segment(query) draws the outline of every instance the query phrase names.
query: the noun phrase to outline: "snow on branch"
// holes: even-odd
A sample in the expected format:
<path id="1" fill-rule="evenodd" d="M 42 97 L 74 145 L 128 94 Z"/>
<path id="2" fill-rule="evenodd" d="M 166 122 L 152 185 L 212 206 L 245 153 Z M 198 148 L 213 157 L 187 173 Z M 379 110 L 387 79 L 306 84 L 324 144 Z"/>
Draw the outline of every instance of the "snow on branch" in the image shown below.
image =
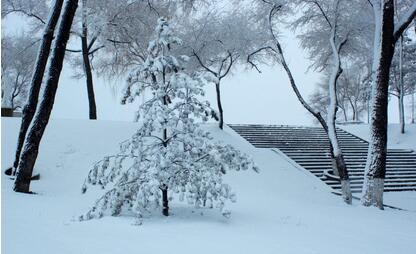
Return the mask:
<path id="1" fill-rule="evenodd" d="M 88 186 L 95 185 L 104 189 L 104 193 L 95 203 L 89 211 L 80 218 L 81 220 L 97 218 L 107 215 L 131 214 L 139 218 L 161 207 L 164 215 L 168 215 L 168 203 L 174 198 L 178 197 L 180 201 L 185 201 L 197 208 L 218 208 L 224 216 L 228 217 L 230 213 L 225 207 L 227 201 L 235 202 L 236 196 L 229 185 L 223 182 L 223 176 L 230 171 L 251 170 L 258 171 L 252 160 L 232 146 L 213 141 L 211 134 L 202 128 L 201 123 L 206 122 L 212 111 L 208 102 L 199 100 L 205 95 L 203 87 L 207 82 L 201 73 L 188 74 L 185 69 L 185 63 L 188 57 L 176 56 L 172 49 L 181 42 L 171 30 L 168 21 L 160 17 L 155 33 L 155 38 L 149 43 L 146 60 L 135 69 L 129 76 L 124 94 L 123 103 L 131 102 L 145 91 L 149 91 L 152 97 L 140 106 L 138 113 L 139 128 L 131 138 L 121 144 L 119 153 L 105 158 L 95 164 L 89 173 L 82 188 L 84 193 Z M 232 64 L 232 54 L 225 59 Z"/>
<path id="2" fill-rule="evenodd" d="M 399 21 L 395 24 L 394 39 L 395 43 L 397 41 L 409 25 L 415 18 L 416 20 L 416 0 L 409 8 L 408 10 Z"/>

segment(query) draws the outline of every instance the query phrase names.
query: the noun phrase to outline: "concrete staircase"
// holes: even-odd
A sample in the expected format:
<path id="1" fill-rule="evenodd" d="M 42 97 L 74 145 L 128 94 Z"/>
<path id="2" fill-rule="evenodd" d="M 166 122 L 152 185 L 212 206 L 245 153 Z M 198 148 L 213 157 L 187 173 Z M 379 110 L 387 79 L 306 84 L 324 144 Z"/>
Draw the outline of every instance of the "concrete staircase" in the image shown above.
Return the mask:
<path id="1" fill-rule="evenodd" d="M 336 176 L 333 176 L 329 151 L 329 141 L 323 129 L 319 127 L 301 127 L 269 125 L 230 125 L 230 127 L 257 148 L 271 148 L 278 149 L 302 167 L 314 174 L 335 190 L 340 190 L 340 183 Z M 389 149 L 387 157 L 387 168 L 385 184 L 385 191 L 416 191 L 416 153 L 408 149 Z M 351 181 L 351 187 L 353 192 L 360 192 L 362 187 L 363 181 L 364 169 L 366 161 L 368 142 L 338 128 L 337 133 L 343 153 L 345 158 Z"/>

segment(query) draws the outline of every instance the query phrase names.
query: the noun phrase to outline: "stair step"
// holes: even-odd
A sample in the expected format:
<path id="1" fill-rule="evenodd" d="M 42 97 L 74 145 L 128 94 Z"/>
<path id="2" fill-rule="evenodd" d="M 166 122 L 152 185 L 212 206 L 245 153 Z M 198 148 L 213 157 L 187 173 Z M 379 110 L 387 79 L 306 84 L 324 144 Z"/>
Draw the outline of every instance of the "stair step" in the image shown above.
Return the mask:
<path id="1" fill-rule="evenodd" d="M 319 160 L 326 159 L 330 159 L 330 157 L 325 155 L 317 156 L 319 155 L 291 155 L 291 158 L 294 159 L 298 160 L 307 159 L 314 159 Z M 388 155 L 387 158 L 387 160 L 416 160 L 416 155 L 404 155 L 400 156 L 396 155 Z M 351 159 L 349 160 L 356 159 L 360 159 L 368 157 L 366 156 L 356 155 L 352 155 L 344 154 L 344 157 L 346 160 Z"/>
<path id="2" fill-rule="evenodd" d="M 320 127 L 299 127 L 279 125 L 231 125 L 230 127 L 257 148 L 273 148 L 278 149 L 304 168 L 318 177 L 334 189 L 338 191 L 341 187 L 339 181 L 327 179 L 324 175 L 324 171 L 328 170 L 332 170 L 331 160 L 329 151 L 330 145 L 326 132 Z M 385 191 L 399 191 L 416 190 L 416 153 L 410 149 L 388 149 L 387 160 L 387 168 L 385 184 Z M 368 142 L 341 129 L 337 128 L 337 135 L 349 173 L 351 184 L 351 188 L 353 192 L 360 192 L 364 177 L 364 169 L 366 162 L 368 147 Z"/>
<path id="3" fill-rule="evenodd" d="M 386 178 L 385 181 L 385 185 L 390 184 L 404 184 L 402 183 L 408 184 L 406 183 L 412 184 L 416 184 L 416 178 L 406 179 L 390 179 Z M 358 185 L 356 184 L 362 185 L 363 183 L 363 179 L 350 179 L 350 184 L 353 185 Z M 331 185 L 340 184 L 340 182 L 338 181 L 326 179 L 323 179 L 326 183 Z"/>
<path id="4" fill-rule="evenodd" d="M 331 169 L 332 168 L 332 164 L 331 163 L 323 164 L 314 164 L 308 163 L 310 164 L 305 163 L 301 163 L 294 161 L 298 164 L 306 168 L 313 169 L 317 168 L 318 169 L 323 168 L 327 169 Z M 416 170 L 416 165 L 412 165 L 394 164 L 386 164 L 387 170 L 397 169 L 398 170 L 404 170 L 402 169 L 411 170 Z M 366 163 L 355 164 L 347 163 L 346 166 L 349 171 L 356 169 L 364 169 Z"/>
<path id="5" fill-rule="evenodd" d="M 404 170 L 406 169 L 401 170 L 393 169 L 395 170 L 388 169 L 386 172 L 386 177 L 389 176 L 398 176 L 402 175 L 411 176 L 415 176 L 416 174 L 416 170 Z M 361 178 L 364 174 L 364 169 L 359 170 L 355 169 L 350 169 L 348 170 L 349 176 L 361 176 Z M 321 176 L 327 169 L 311 169 L 313 170 L 308 170 L 313 174 Z"/>

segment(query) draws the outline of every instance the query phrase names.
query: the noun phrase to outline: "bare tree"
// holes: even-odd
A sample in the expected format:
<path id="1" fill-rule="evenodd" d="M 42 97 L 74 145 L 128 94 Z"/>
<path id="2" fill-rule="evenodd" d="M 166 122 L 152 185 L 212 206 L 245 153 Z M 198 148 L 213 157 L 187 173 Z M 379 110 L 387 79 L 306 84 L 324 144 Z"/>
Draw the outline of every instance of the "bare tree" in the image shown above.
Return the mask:
<path id="1" fill-rule="evenodd" d="M 341 116 L 343 117 L 343 121 L 348 122 L 350 121 L 355 122 L 359 121 L 362 114 L 367 110 L 368 96 L 368 81 L 371 69 L 370 70 L 358 62 L 357 63 L 349 64 L 345 67 L 337 82 L 337 95 L 338 107 L 343 111 L 338 113 L 337 119 Z M 318 86 L 309 98 L 311 104 L 316 110 L 320 111 L 323 116 L 327 117 L 327 106 L 329 103 L 328 80 L 328 74 L 325 73 L 322 81 L 317 84 Z"/>
<path id="2" fill-rule="evenodd" d="M 358 63 L 354 63 L 351 67 L 351 65 L 344 69 L 343 73 L 340 77 L 338 82 L 340 89 L 340 94 L 341 94 L 345 104 L 345 107 L 351 109 L 352 114 L 350 118 L 353 122 L 360 122 L 362 113 L 367 110 L 368 96 L 368 81 L 370 73 L 368 69 L 364 66 Z"/>
<path id="3" fill-rule="evenodd" d="M 126 75 L 133 68 L 139 64 L 143 63 L 147 56 L 147 43 L 151 40 L 158 17 L 170 18 L 176 9 L 173 5 L 173 1 L 139 1 L 121 0 L 117 1 L 105 0 L 88 0 L 91 13 L 87 16 L 94 21 L 87 24 L 94 27 L 94 34 L 100 33 L 95 42 L 99 47 L 103 47 L 99 58 L 95 60 L 94 67 L 99 75 L 103 75 L 111 79 Z"/>
<path id="4" fill-rule="evenodd" d="M 94 9 L 97 8 L 97 1 L 83 0 L 81 2 L 81 12 L 79 22 L 81 28 L 81 32 L 75 31 L 71 32 L 74 34 L 80 39 L 81 45 L 81 49 L 77 50 L 71 49 L 67 49 L 68 52 L 75 53 L 80 53 L 81 55 L 80 62 L 76 57 L 72 62 L 72 64 L 75 68 L 80 67 L 82 68 L 82 74 L 76 73 L 73 77 L 78 78 L 85 77 L 89 109 L 89 120 L 97 120 L 97 111 L 94 88 L 92 60 L 97 52 L 104 48 L 106 45 L 96 45 L 99 37 L 103 28 L 107 24 L 100 23 L 100 19 L 97 18 L 98 12 Z M 88 38 L 92 29 L 92 34 L 91 39 Z"/>
<path id="5" fill-rule="evenodd" d="M 371 0 L 370 3 L 373 9 L 375 27 L 374 31 L 373 70 L 371 122 L 370 127 L 371 132 L 369 146 L 367 161 L 365 171 L 365 175 L 361 201 L 364 206 L 369 206 L 374 205 L 383 210 L 383 200 L 384 182 L 386 171 L 387 137 L 387 117 L 388 95 L 388 89 L 390 73 L 390 68 L 394 52 L 394 47 L 396 43 L 400 38 L 405 30 L 416 16 L 416 2 L 411 3 L 405 12 L 401 15 L 401 19 L 394 23 L 395 5 L 393 0 Z"/>
<path id="6" fill-rule="evenodd" d="M 390 89 L 389 93 L 397 98 L 398 102 L 400 129 L 401 134 L 405 132 L 405 112 L 404 97 L 412 94 L 415 85 L 414 81 L 416 77 L 415 71 L 416 73 L 416 43 L 407 35 L 401 36 L 396 45 L 395 55 L 393 56 L 390 72 Z"/>
<path id="7" fill-rule="evenodd" d="M 1 43 L 2 43 L 1 57 L 2 61 L 1 69 L 2 83 L 2 107 L 10 108 L 14 110 L 22 109 L 27 98 L 28 94 L 31 76 L 31 72 L 33 69 L 33 64 L 36 59 L 36 48 L 38 40 L 26 35 L 19 35 L 12 37 L 5 35 L 2 39 Z"/>
<path id="8" fill-rule="evenodd" d="M 60 22 L 49 66 L 48 77 L 46 82 L 42 100 L 40 104 L 33 123 L 29 132 L 25 140 L 25 147 L 21 154 L 20 160 L 16 172 L 16 179 L 14 185 L 14 191 L 19 192 L 29 193 L 30 183 L 34 166 L 38 155 L 39 145 L 45 129 L 48 123 L 53 106 L 60 75 L 62 69 L 66 47 L 68 41 L 73 20 L 78 4 L 78 0 L 67 0 L 61 16 Z M 60 7 L 55 5 L 52 12 L 60 12 L 54 8 L 56 7 Z M 50 15 L 51 19 L 55 15 Z"/>
<path id="9" fill-rule="evenodd" d="M 352 197 L 349 182 L 349 178 L 348 173 L 342 153 L 337 140 L 335 124 L 335 119 L 338 106 L 336 86 L 338 78 L 342 71 L 341 66 L 340 51 L 346 45 L 349 31 L 351 30 L 339 29 L 339 23 L 343 24 L 342 28 L 345 28 L 345 18 L 339 9 L 340 1 L 300 1 L 296 2 L 295 8 L 301 7 L 306 4 L 305 12 L 294 24 L 295 27 L 300 26 L 305 26 L 309 29 L 300 37 L 302 42 L 302 46 L 309 49 L 315 67 L 320 68 L 324 70 L 330 68 L 331 72 L 328 84 L 330 96 L 329 104 L 327 108 L 328 116 L 327 120 L 324 119 L 321 113 L 310 106 L 301 95 L 288 65 L 285 59 L 282 48 L 274 31 L 273 24 L 273 19 L 281 9 L 284 6 L 278 2 L 268 1 L 262 1 L 269 5 L 268 26 L 272 39 L 273 45 L 263 47 L 255 51 L 249 55 L 248 60 L 251 63 L 257 68 L 253 61 L 253 57 L 261 51 L 268 51 L 275 54 L 285 70 L 289 78 L 291 86 L 302 105 L 315 117 L 322 126 L 329 138 L 330 142 L 330 152 L 333 164 L 334 173 L 339 175 L 342 186 L 342 195 L 345 202 L 349 204 L 352 202 Z M 321 7 L 325 4 L 325 8 Z"/>
<path id="10" fill-rule="evenodd" d="M 94 42 L 97 40 L 94 38 L 88 43 L 88 29 L 87 16 L 88 18 L 87 11 L 87 0 L 82 0 L 82 31 L 81 35 L 82 53 L 83 60 L 84 64 L 84 68 L 86 79 L 87 90 L 89 105 L 89 119 L 97 119 L 96 105 L 93 84 L 93 80 L 90 59 L 90 55 L 94 52 L 100 48 L 93 49 Z"/>
<path id="11" fill-rule="evenodd" d="M 48 60 L 54 35 L 55 27 L 58 21 L 62 8 L 63 0 L 56 0 L 50 10 L 50 15 L 44 29 L 42 41 L 37 54 L 37 58 L 34 67 L 30 84 L 30 89 L 27 102 L 23 109 L 22 120 L 19 133 L 14 163 L 13 164 L 13 170 L 8 169 L 9 172 L 14 174 L 17 169 L 19 162 L 21 153 L 26 135 L 35 113 L 37 107 L 39 94 L 45 70 Z"/>
<path id="12" fill-rule="evenodd" d="M 90 59 L 93 57 L 96 52 L 100 50 L 103 46 L 94 47 L 100 32 L 94 33 L 91 40 L 88 40 L 88 29 L 89 25 L 87 16 L 94 16 L 92 11 L 87 5 L 87 0 L 82 0 L 82 14 L 79 22 L 82 30 L 79 33 L 76 29 L 70 32 L 80 38 L 81 44 L 81 50 L 74 50 L 68 49 L 68 51 L 74 53 L 79 52 L 81 54 L 83 74 L 86 78 L 87 90 L 89 106 L 89 119 L 97 119 L 95 98 L 93 84 L 92 68 Z M 36 33 L 45 26 L 47 17 L 47 9 L 46 1 L 32 0 L 7 0 L 2 3 L 3 7 L 2 12 L 3 17 L 13 13 L 20 14 L 33 19 L 37 22 L 31 22 L 29 23 L 32 28 L 30 33 Z M 98 1 L 91 0 L 92 4 L 96 4 Z"/>
<path id="13" fill-rule="evenodd" d="M 246 64 L 245 56 L 254 50 L 258 45 L 263 43 L 266 39 L 265 34 L 254 26 L 244 11 L 238 10 L 232 10 L 228 12 L 221 12 L 213 8 L 196 18 L 194 17 L 187 19 L 179 25 L 179 30 L 183 31 L 182 36 L 186 54 L 193 56 L 190 62 L 191 68 L 204 71 L 212 77 L 211 80 L 215 86 L 217 103 L 219 115 L 219 128 L 223 130 L 224 120 L 224 113 L 221 95 L 221 85 L 224 78 L 231 74 L 233 69 L 238 65 Z"/>

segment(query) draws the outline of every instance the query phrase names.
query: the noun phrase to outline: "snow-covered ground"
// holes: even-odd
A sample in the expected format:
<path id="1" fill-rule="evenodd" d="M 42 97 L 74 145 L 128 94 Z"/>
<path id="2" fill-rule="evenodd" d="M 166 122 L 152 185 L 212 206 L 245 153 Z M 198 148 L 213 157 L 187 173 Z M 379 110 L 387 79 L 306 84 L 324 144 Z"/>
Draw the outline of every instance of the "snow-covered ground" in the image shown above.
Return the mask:
<path id="1" fill-rule="evenodd" d="M 416 124 L 409 124 L 405 125 L 405 133 L 403 134 L 400 133 L 400 124 L 389 124 L 388 129 L 388 148 L 394 148 L 411 149 L 416 151 Z M 365 140 L 369 140 L 369 124 L 352 124 L 350 125 L 340 125 L 339 127 Z"/>
<path id="2" fill-rule="evenodd" d="M 367 253 L 416 253 L 416 211 L 380 210 L 373 208 L 363 208 L 356 203 L 352 206 L 345 205 L 340 198 L 331 194 L 324 183 L 307 173 L 294 167 L 277 154 L 267 149 L 256 149 L 230 130 L 221 133 L 215 126 L 207 126 L 215 138 L 231 144 L 252 156 L 262 171 L 258 174 L 251 172 L 238 172 L 227 176 L 228 181 L 237 193 L 237 203 L 229 205 L 233 216 L 228 220 L 215 210 L 194 209 L 174 200 L 171 204 L 172 217 L 164 217 L 156 213 L 153 217 L 145 219 L 142 226 L 133 226 L 134 219 L 126 217 L 109 217 L 79 223 L 76 218 L 88 209 L 97 196 L 99 190 L 81 194 L 81 186 L 92 163 L 105 155 L 117 152 L 119 142 L 129 138 L 136 128 L 136 124 L 105 121 L 52 120 L 46 131 L 36 168 L 41 175 L 41 180 L 32 183 L 31 189 L 38 195 L 17 194 L 12 191 L 12 181 L 2 174 L 2 254 L 37 253 L 69 253 L 110 253 L 183 253 L 257 253 L 261 254 L 274 253 Z M 11 166 L 20 119 L 2 118 L 1 169 Z M 403 197 L 414 202 L 414 196 Z"/>
<path id="3" fill-rule="evenodd" d="M 411 149 L 416 152 L 416 124 L 407 124 L 405 127 L 405 133 L 403 134 L 400 133 L 400 124 L 389 124 L 388 129 L 388 148 Z M 387 192 L 384 196 L 384 201 L 389 204 L 395 206 L 411 210 L 416 211 L 416 192 Z M 369 136 L 370 130 L 368 124 L 352 124 L 348 125 L 340 125 L 339 127 L 363 139 L 369 141 Z"/>

